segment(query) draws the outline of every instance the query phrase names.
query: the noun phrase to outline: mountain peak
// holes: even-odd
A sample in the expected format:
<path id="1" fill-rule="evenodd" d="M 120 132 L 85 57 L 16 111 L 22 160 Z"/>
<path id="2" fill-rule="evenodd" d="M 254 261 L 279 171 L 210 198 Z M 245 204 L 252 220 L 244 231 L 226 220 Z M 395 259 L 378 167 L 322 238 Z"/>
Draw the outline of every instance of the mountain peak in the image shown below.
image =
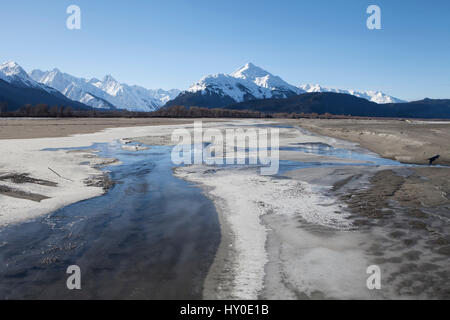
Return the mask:
<path id="1" fill-rule="evenodd" d="M 1 79 L 9 83 L 16 82 L 23 83 L 26 85 L 34 86 L 38 86 L 29 76 L 25 70 L 17 63 L 13 61 L 9 61 L 0 65 L 0 79 Z"/>
<path id="2" fill-rule="evenodd" d="M 257 69 L 255 68 L 262 69 L 258 67 L 254 64 L 250 62 L 248 62 L 248 63 L 244 65 L 241 69 L 247 69 L 245 70 L 253 69 Z"/>
<path id="3" fill-rule="evenodd" d="M 254 80 L 257 78 L 262 78 L 267 76 L 271 76 L 271 74 L 265 70 L 257 66 L 250 62 L 248 63 L 231 74 L 232 77 L 244 79 Z"/>
<path id="4" fill-rule="evenodd" d="M 10 61 L 6 62 L 0 65 L 1 68 L 8 67 L 12 68 L 15 67 L 19 67 L 19 64 L 14 61 Z"/>
<path id="5" fill-rule="evenodd" d="M 9 77 L 13 76 L 26 74 L 26 73 L 22 67 L 17 63 L 13 61 L 9 61 L 0 65 L 0 72 Z"/>

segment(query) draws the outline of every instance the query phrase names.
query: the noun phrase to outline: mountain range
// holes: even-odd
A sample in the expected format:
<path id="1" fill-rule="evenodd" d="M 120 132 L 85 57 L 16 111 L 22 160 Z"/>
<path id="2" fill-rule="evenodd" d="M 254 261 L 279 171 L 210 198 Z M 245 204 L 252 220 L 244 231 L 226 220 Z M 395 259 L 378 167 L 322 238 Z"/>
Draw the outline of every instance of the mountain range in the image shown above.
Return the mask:
<path id="1" fill-rule="evenodd" d="M 287 98 L 309 92 L 329 92 L 344 93 L 363 98 L 376 103 L 398 103 L 403 101 L 388 95 L 379 91 L 372 91 L 360 92 L 351 90 L 333 89 L 322 87 L 318 85 L 309 85 L 295 86 L 251 63 L 249 63 L 230 74 L 225 74 L 221 73 L 207 76 L 195 83 L 188 89 L 166 104 L 166 106 L 178 105 L 207 107 L 210 108 L 225 107 L 231 104 L 248 101 L 262 99 L 278 99 Z"/>
<path id="2" fill-rule="evenodd" d="M 153 111 L 158 109 L 170 100 L 176 97 L 181 92 L 176 89 L 166 91 L 161 89 L 155 90 L 151 90 L 140 86 L 123 84 L 115 80 L 112 76 L 108 75 L 101 80 L 94 78 L 90 79 L 78 78 L 62 72 L 56 68 L 50 71 L 33 70 L 30 74 L 31 78 L 36 81 L 56 89 L 68 98 L 98 109 L 110 109 L 112 108 L 125 109 L 132 111 Z"/>
<path id="3" fill-rule="evenodd" d="M 8 62 L 0 65 L 0 103 L 6 103 L 8 110 L 15 110 L 27 104 L 31 104 L 34 105 L 44 103 L 50 105 L 69 106 L 75 109 L 89 109 L 89 107 L 81 103 L 69 99 L 57 90 L 41 83 L 34 81 L 16 62 Z"/>
<path id="4" fill-rule="evenodd" d="M 73 76 L 63 72 L 56 68 L 50 71 L 34 70 L 28 74 L 16 62 L 10 62 L 0 65 L 0 79 L 5 81 L 12 85 L 20 85 L 22 89 L 27 88 L 46 91 L 49 95 L 56 96 L 59 100 L 63 94 L 69 101 L 78 108 L 82 105 L 98 109 L 126 109 L 132 111 L 153 111 L 165 106 L 177 105 L 210 107 L 208 108 L 222 107 L 241 102 L 263 99 L 282 99 L 309 92 L 329 92 L 346 93 L 378 103 L 393 103 L 402 101 L 378 91 L 361 92 L 348 90 L 324 88 L 319 85 L 309 85 L 295 86 L 253 64 L 249 63 L 230 74 L 221 73 L 204 77 L 182 92 L 178 89 L 166 90 L 160 89 L 152 90 L 140 86 L 124 84 L 119 82 L 109 75 L 100 80 L 95 78 L 87 79 Z M 17 103 L 24 101 L 31 103 L 38 100 L 28 98 L 20 99 Z M 55 102 L 55 97 L 51 97 L 50 102 Z M 45 99 L 39 102 L 50 103 Z M 78 105 L 73 103 L 78 101 Z M 67 100 L 63 101 L 67 104 Z"/>
<path id="5" fill-rule="evenodd" d="M 29 74 L 15 62 L 8 62 L 0 65 L 0 103 L 3 110 L 6 101 L 8 111 L 14 111 L 27 104 L 35 105 L 40 104 L 67 106 L 77 109 L 126 109 L 132 111 L 151 111 L 175 105 L 194 106 L 213 108 L 224 108 L 240 110 L 253 110 L 271 113 L 283 112 L 292 113 L 309 113 L 362 116 L 432 118 L 450 118 L 450 100 L 436 100 L 428 99 L 412 102 L 405 102 L 379 91 L 367 91 L 363 92 L 348 90 L 327 88 L 319 85 L 307 85 L 295 86 L 253 64 L 249 63 L 230 74 L 217 74 L 204 77 L 183 92 L 176 89 L 167 91 L 162 89 L 152 90 L 137 86 L 120 83 L 111 76 L 105 76 L 102 80 L 78 78 L 55 69 L 51 71 L 34 70 Z"/>

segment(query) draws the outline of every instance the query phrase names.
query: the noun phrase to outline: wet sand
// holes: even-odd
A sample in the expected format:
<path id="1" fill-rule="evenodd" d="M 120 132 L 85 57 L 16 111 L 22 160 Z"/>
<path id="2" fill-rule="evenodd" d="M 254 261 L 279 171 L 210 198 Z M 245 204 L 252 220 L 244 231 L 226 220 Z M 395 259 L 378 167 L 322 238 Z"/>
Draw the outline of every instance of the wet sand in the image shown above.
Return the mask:
<path id="1" fill-rule="evenodd" d="M 391 299 L 450 299 L 449 279 L 450 251 L 450 168 L 380 167 L 349 167 L 293 171 L 289 173 L 289 177 L 328 187 L 328 196 L 336 198 L 351 215 L 349 219 L 352 223 L 353 241 L 362 235 L 357 244 L 364 254 L 367 266 L 372 264 L 380 266 L 382 273 L 382 289 L 367 296 L 368 290 L 362 291 L 360 298 Z"/>
<path id="2" fill-rule="evenodd" d="M 450 165 L 450 122 L 438 122 L 431 121 L 373 120 L 333 119 L 329 120 L 309 119 L 294 120 L 287 123 L 297 124 L 306 129 L 319 134 L 346 140 L 358 143 L 362 147 L 377 153 L 386 158 L 397 160 L 405 163 L 424 164 L 428 163 L 427 159 L 439 154 L 441 157 L 435 164 Z"/>
<path id="3" fill-rule="evenodd" d="M 328 173 L 324 170 L 320 173 L 292 172 L 291 176 L 331 187 L 330 194 L 338 198 L 352 215 L 350 219 L 359 232 L 371 233 L 372 243 L 365 248 L 368 261 L 381 266 L 390 286 L 388 290 L 382 290 L 387 297 L 422 299 L 450 299 L 449 279 L 450 249 L 450 168 L 422 167 L 383 167 L 377 168 L 349 167 L 340 168 Z M 318 134 L 354 142 L 363 147 L 379 154 L 384 157 L 407 163 L 428 164 L 426 159 L 437 154 L 442 156 L 435 164 L 450 165 L 450 122 L 379 120 L 315 120 L 286 121 Z"/>

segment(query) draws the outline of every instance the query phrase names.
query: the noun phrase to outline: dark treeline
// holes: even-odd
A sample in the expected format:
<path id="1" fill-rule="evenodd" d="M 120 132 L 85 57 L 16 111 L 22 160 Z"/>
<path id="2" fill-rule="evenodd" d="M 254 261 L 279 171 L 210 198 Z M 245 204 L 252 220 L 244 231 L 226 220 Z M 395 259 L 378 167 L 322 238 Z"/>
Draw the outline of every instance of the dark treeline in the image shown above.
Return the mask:
<path id="1" fill-rule="evenodd" d="M 193 107 L 187 108 L 183 106 L 170 106 L 172 107 L 162 108 L 153 112 L 151 112 L 151 116 L 158 117 L 185 118 L 260 118 L 267 117 L 267 115 L 259 111 L 241 110 L 217 109 L 212 109 L 200 107 Z"/>
<path id="2" fill-rule="evenodd" d="M 200 107 L 193 107 L 187 108 L 183 106 L 175 106 L 164 108 L 151 112 L 136 112 L 119 109 L 105 109 L 77 110 L 70 107 L 60 106 L 50 106 L 45 104 L 31 105 L 26 105 L 14 111 L 7 111 L 7 103 L 0 103 L 0 117 L 28 117 L 57 118 L 68 118 L 72 117 L 87 118 L 148 118 L 157 117 L 161 118 L 165 117 L 170 118 L 289 118 L 293 119 L 300 118 L 355 118 L 350 116 L 339 116 L 328 114 L 320 115 L 316 113 L 307 114 L 303 113 L 299 114 L 293 113 L 267 113 L 256 111 L 248 110 L 212 109 Z"/>

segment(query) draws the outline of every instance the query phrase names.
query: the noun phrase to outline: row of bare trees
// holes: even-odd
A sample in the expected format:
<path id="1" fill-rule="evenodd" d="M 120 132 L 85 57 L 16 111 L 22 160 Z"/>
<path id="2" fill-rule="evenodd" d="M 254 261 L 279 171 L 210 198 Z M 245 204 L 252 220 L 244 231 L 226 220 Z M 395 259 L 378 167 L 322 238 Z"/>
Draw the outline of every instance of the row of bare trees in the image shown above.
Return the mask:
<path id="1" fill-rule="evenodd" d="M 72 107 L 58 106 L 50 106 L 46 104 L 40 104 L 34 105 L 28 104 L 21 107 L 17 110 L 13 111 L 8 111 L 7 103 L 0 103 L 0 116 L 5 117 L 72 117 L 74 114 Z"/>
<path id="2" fill-rule="evenodd" d="M 322 115 L 315 113 L 307 114 L 303 113 L 299 114 L 295 113 L 272 113 L 270 114 L 257 111 L 247 110 L 212 109 L 201 107 L 193 107 L 187 108 L 184 106 L 175 106 L 164 108 L 151 112 L 134 112 L 120 109 L 102 110 L 95 109 L 85 110 L 76 110 L 69 106 L 50 106 L 46 104 L 26 105 L 14 111 L 8 111 L 8 104 L 0 102 L 0 117 L 53 117 L 57 118 L 70 117 L 127 118 L 145 118 L 156 117 L 179 118 L 289 118 L 293 119 L 304 118 L 320 118 L 324 119 L 337 118 L 349 118 L 352 116 L 342 116 L 332 115 L 327 113 Z"/>
<path id="3" fill-rule="evenodd" d="M 163 108 L 153 112 L 151 112 L 152 116 L 161 117 L 166 117 L 197 118 L 260 118 L 267 117 L 267 115 L 263 113 L 258 111 L 242 110 L 218 109 L 219 108 L 212 109 L 201 107 L 195 107 L 195 106 L 188 108 L 184 106 L 171 106 L 173 107 Z"/>

